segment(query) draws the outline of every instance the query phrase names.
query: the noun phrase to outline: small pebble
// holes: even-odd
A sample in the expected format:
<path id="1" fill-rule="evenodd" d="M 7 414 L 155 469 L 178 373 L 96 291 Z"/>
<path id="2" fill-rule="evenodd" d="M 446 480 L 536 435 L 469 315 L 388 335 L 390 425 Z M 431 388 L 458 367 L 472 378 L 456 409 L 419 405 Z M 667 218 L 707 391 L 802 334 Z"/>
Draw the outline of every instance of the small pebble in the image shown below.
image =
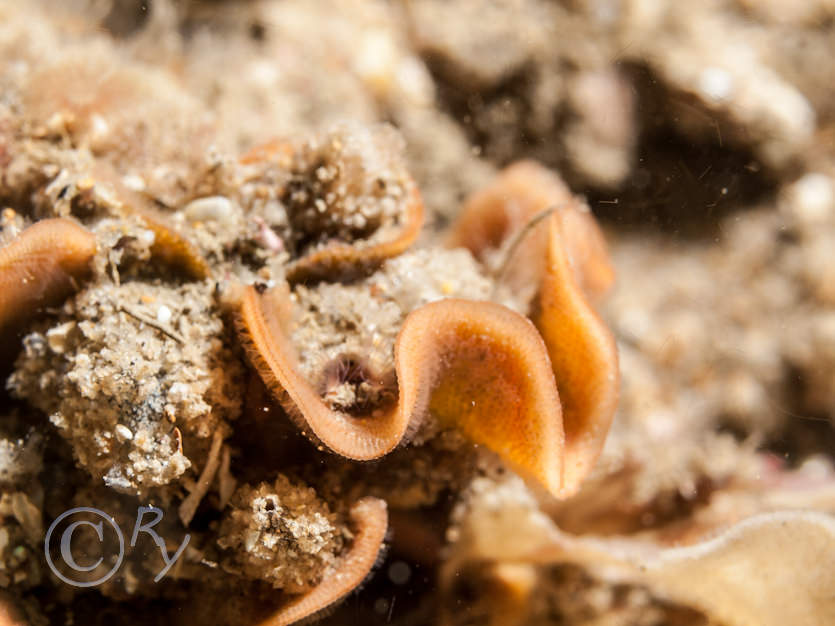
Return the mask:
<path id="1" fill-rule="evenodd" d="M 125 186 L 134 191 L 141 192 L 146 189 L 146 184 L 143 178 L 137 175 L 133 174 L 130 174 L 123 176 L 122 181 Z"/>
<path id="2" fill-rule="evenodd" d="M 70 321 L 57 326 L 51 329 L 46 332 L 47 343 L 52 351 L 57 354 L 63 354 L 66 349 L 66 344 L 69 333 L 76 325 L 76 321 Z"/>
<path id="3" fill-rule="evenodd" d="M 158 322 L 163 324 L 167 323 L 171 320 L 172 316 L 172 312 L 167 306 L 161 305 L 157 312 L 156 318 Z"/>
<path id="4" fill-rule="evenodd" d="M 122 424 L 117 424 L 115 427 L 115 431 L 117 439 L 122 442 L 131 440 L 133 437 L 133 433 L 129 428 Z"/>
<path id="5" fill-rule="evenodd" d="M 138 233 L 139 238 L 148 246 L 150 247 L 155 241 L 156 236 L 154 232 L 150 230 L 144 229 Z"/>
<path id="6" fill-rule="evenodd" d="M 168 392 L 168 396 L 171 402 L 181 402 L 185 400 L 189 392 L 189 386 L 181 382 L 175 382 L 171 387 Z"/>
<path id="7" fill-rule="evenodd" d="M 183 213 L 190 222 L 198 222 L 213 221 L 230 226 L 234 223 L 233 208 L 232 202 L 224 196 L 209 196 L 194 200 L 184 207 Z"/>

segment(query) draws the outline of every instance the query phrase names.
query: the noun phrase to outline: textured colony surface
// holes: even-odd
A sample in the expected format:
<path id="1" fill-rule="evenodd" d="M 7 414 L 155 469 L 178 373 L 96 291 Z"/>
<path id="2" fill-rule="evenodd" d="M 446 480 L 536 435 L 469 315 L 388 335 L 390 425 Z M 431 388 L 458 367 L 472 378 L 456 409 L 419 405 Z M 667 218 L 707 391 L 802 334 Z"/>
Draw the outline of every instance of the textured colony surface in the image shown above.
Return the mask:
<path id="1" fill-rule="evenodd" d="M 597 625 L 731 626 L 835 623 L 835 468 L 835 277 L 830 255 L 835 245 L 835 10 L 830 2 L 625 0 L 621 2 L 328 0 L 0 2 L 0 522 L 0 624 L 289 624 L 317 618 L 324 624 L 487 626 Z M 49 524 L 74 506 L 105 512 L 101 536 L 91 515 L 57 525 L 52 538 L 72 527 L 75 569 L 55 542 L 43 550 Z M 141 507 L 157 507 L 156 536 L 134 530 Z M 123 559 L 110 524 L 124 534 Z"/>

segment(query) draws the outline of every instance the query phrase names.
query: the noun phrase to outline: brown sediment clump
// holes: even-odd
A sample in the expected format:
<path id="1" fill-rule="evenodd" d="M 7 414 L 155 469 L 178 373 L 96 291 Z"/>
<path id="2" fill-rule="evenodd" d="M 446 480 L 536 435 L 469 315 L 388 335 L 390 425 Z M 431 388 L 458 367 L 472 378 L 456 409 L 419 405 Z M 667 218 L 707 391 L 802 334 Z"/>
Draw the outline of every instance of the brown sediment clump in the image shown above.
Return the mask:
<path id="1" fill-rule="evenodd" d="M 194 280 L 201 280 L 209 277 L 210 269 L 205 257 L 191 241 L 171 224 L 171 218 L 160 211 L 147 196 L 127 187 L 112 167 L 104 164 L 97 164 L 85 182 L 92 188 L 98 185 L 105 189 L 105 193 L 113 192 L 111 211 L 126 217 L 136 216 L 153 234 L 153 240 L 149 247 L 152 257 L 173 271 L 184 274 Z"/>
<path id="2" fill-rule="evenodd" d="M 399 233 L 393 239 L 363 248 L 337 244 L 328 245 L 325 249 L 313 252 L 292 264 L 287 271 L 288 280 L 296 282 L 347 271 L 355 271 L 359 268 L 372 268 L 379 265 L 384 260 L 404 252 L 417 238 L 423 221 L 423 205 L 417 186 L 410 182 L 408 187 L 405 211 L 405 222 Z"/>
<path id="3" fill-rule="evenodd" d="M 144 490 L 175 483 L 195 461 L 201 462 L 216 431 L 228 432 L 227 420 L 234 419 L 240 411 L 238 381 L 241 371 L 232 348 L 224 339 L 222 320 L 217 316 L 212 283 L 188 283 L 172 287 L 133 279 L 118 285 L 100 283 L 89 287 L 65 304 L 52 327 L 34 329 L 23 339 L 23 350 L 7 385 L 14 395 L 41 409 L 73 447 L 77 463 L 110 487 L 123 492 Z"/>
<path id="4" fill-rule="evenodd" d="M 294 594 L 305 593 L 321 581 L 324 572 L 335 565 L 348 537 L 339 515 L 333 512 L 327 503 L 318 498 L 315 490 L 279 474 L 275 481 L 265 482 L 255 486 L 245 485 L 239 488 L 231 498 L 219 531 L 218 545 L 224 549 L 223 568 L 251 580 L 262 580 L 287 593 Z"/>
<path id="5" fill-rule="evenodd" d="M 332 554 L 323 555 L 333 560 L 316 570 L 317 583 L 298 593 L 277 593 L 273 591 L 247 596 L 225 587 L 221 593 L 211 593 L 208 597 L 192 598 L 184 611 L 180 608 L 174 611 L 175 618 L 187 624 L 257 624 L 261 626 L 284 626 L 300 622 L 314 621 L 324 615 L 365 581 L 381 558 L 388 529 L 388 510 L 385 500 L 373 497 L 363 497 L 352 504 L 348 513 L 350 524 L 341 530 L 346 536 L 346 547 L 334 559 Z M 266 571 L 269 567 L 293 556 L 293 548 L 280 541 L 268 550 L 272 553 L 271 560 L 261 563 L 260 567 Z M 256 551 L 264 552 L 265 545 L 259 548 L 255 545 L 264 540 L 265 533 L 275 533 L 277 529 L 271 521 L 262 526 L 259 538 L 248 537 L 248 531 L 237 537 L 250 544 L 250 557 Z M 269 501 L 263 502 L 264 498 L 256 498 L 252 502 L 271 517 L 281 517 L 282 502 L 276 502 L 276 509 L 264 510 Z M 279 567 L 275 574 L 282 576 L 295 576 L 295 568 Z M 285 530 L 304 533 L 306 528 L 288 518 L 293 525 Z M 301 571 L 313 572 L 304 563 Z M 287 554 L 276 556 L 276 551 L 286 550 Z M 279 603 L 274 599 L 279 594 Z"/>
<path id="6" fill-rule="evenodd" d="M 135 216 L 154 234 L 153 241 L 149 248 L 152 256 L 170 269 L 186 275 L 194 280 L 201 280 L 209 277 L 210 271 L 208 263 L 201 251 L 182 233 L 171 224 L 171 218 L 160 211 L 147 196 L 127 187 L 111 167 L 99 164 L 94 168 L 91 179 L 94 184 L 103 185 L 115 193 L 116 212 L 126 217 Z"/>

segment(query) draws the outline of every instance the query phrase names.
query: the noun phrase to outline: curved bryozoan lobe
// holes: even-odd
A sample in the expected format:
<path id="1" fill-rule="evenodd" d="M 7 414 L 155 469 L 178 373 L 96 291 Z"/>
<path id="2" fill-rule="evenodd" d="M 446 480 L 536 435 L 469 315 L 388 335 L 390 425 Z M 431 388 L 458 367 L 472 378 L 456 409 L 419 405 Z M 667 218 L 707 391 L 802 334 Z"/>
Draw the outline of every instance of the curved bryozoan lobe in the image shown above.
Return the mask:
<path id="1" fill-rule="evenodd" d="M 388 516 L 386 503 L 382 500 L 372 497 L 364 497 L 351 507 L 350 514 L 354 532 L 353 543 L 346 554 L 332 570 L 325 573 L 322 582 L 309 591 L 299 596 L 282 607 L 268 618 L 260 622 L 260 626 L 287 626 L 314 615 L 338 602 L 357 588 L 370 573 L 376 562 L 383 545 L 388 526 Z"/>
<path id="2" fill-rule="evenodd" d="M 417 355 L 413 362 L 425 361 L 420 372 L 427 380 L 414 387 L 414 394 L 427 394 L 432 413 L 444 423 L 455 427 L 473 441 L 489 448 L 521 474 L 537 481 L 556 497 L 574 488 L 566 483 L 564 473 L 564 436 L 560 400 L 548 360 L 546 347 L 533 324 L 527 319 L 505 307 L 494 303 L 459 300 L 441 300 L 417 309 L 408 317 L 398 338 L 397 352 Z M 417 396 L 415 406 L 424 399 Z M 401 390 L 401 399 L 409 397 Z"/>
<path id="3" fill-rule="evenodd" d="M 198 249 L 183 234 L 173 227 L 168 217 L 157 209 L 147 196 L 126 187 L 113 169 L 100 164 L 93 171 L 92 178 L 96 183 L 112 190 L 125 217 L 133 215 L 139 217 L 148 229 L 154 233 L 154 241 L 150 248 L 153 257 L 169 268 L 185 274 L 195 280 L 202 280 L 210 274 L 209 265 Z"/>
<path id="4" fill-rule="evenodd" d="M 563 408 L 566 443 L 565 460 L 565 481 L 578 485 L 591 469 L 601 452 L 617 406 L 619 383 L 618 355 L 614 337 L 589 303 L 574 276 L 568 247 L 563 244 L 568 230 L 565 221 L 556 216 L 548 222 L 548 241 L 546 269 L 542 280 L 537 308 L 532 318 L 547 345 Z"/>
<path id="5" fill-rule="evenodd" d="M 466 247 L 480 260 L 486 261 L 489 253 L 500 249 L 542 212 L 549 211 L 561 222 L 564 233 L 560 241 L 568 256 L 575 284 L 594 302 L 604 295 L 612 285 L 615 277 L 604 238 L 590 210 L 577 199 L 554 173 L 533 161 L 521 161 L 505 169 L 493 183 L 469 198 L 461 214 L 451 228 L 447 243 L 450 247 Z M 504 277 L 515 282 L 539 281 L 545 266 L 546 226 L 540 225 L 525 237 L 524 244 L 514 251 L 505 268 Z"/>
<path id="6" fill-rule="evenodd" d="M 424 205 L 416 184 L 410 181 L 403 211 L 403 221 L 401 227 L 395 236 L 389 239 L 363 247 L 344 243 L 331 243 L 327 247 L 308 253 L 290 265 L 287 270 L 287 279 L 294 283 L 331 276 L 348 275 L 368 271 L 377 267 L 386 259 L 402 254 L 416 239 L 420 232 L 424 217 Z"/>
<path id="7" fill-rule="evenodd" d="M 418 187 L 405 166 L 402 157 L 404 146 L 401 139 L 390 127 L 383 125 L 367 128 L 353 124 L 341 124 L 295 148 L 288 155 L 280 143 L 265 146 L 265 154 L 289 159 L 288 178 L 282 189 L 280 199 L 286 209 L 290 230 L 287 244 L 292 260 L 287 270 L 287 279 L 292 283 L 357 276 L 374 269 L 386 259 L 401 254 L 416 240 L 422 225 L 424 209 Z"/>
<path id="8" fill-rule="evenodd" d="M 74 291 L 91 270 L 90 263 L 96 251 L 95 236 L 72 220 L 61 218 L 41 220 L 22 231 L 18 237 L 0 250 L 0 332 L 3 338 L 19 324 L 42 307 L 57 305 Z"/>
<path id="9" fill-rule="evenodd" d="M 579 203 L 556 175 L 534 162 L 521 162 L 507 168 L 494 183 L 472 197 L 452 230 L 449 244 L 468 247 L 478 259 L 486 260 L 538 216 L 547 215 L 515 250 L 504 250 L 512 258 L 501 258 L 502 274 L 513 287 L 529 284 L 538 285 L 530 316 L 539 330 L 547 346 L 562 405 L 565 433 L 565 482 L 576 486 L 588 472 L 600 453 L 616 407 L 619 383 L 618 360 L 614 338 L 591 304 L 606 292 L 614 278 L 602 234 L 588 209 Z"/>
<path id="10" fill-rule="evenodd" d="M 371 460 L 390 452 L 414 431 L 430 410 L 442 421 L 461 430 L 467 437 L 492 449 L 517 470 L 544 485 L 552 494 L 559 495 L 576 488 L 563 477 L 564 434 L 559 399 L 545 344 L 533 324 L 522 316 L 496 303 L 446 299 L 427 304 L 408 315 L 400 331 L 395 346 L 395 367 L 398 385 L 398 399 L 393 407 L 358 417 L 330 409 L 297 368 L 295 352 L 284 326 L 288 318 L 289 300 L 286 291 L 274 289 L 261 294 L 253 287 L 247 287 L 242 295 L 240 326 L 247 352 L 264 380 L 299 423 L 300 427 L 340 455 L 359 460 Z"/>
<path id="11" fill-rule="evenodd" d="M 146 207 L 142 209 L 135 208 L 134 213 L 140 217 L 148 228 L 154 233 L 154 243 L 151 247 L 151 254 L 166 265 L 184 272 L 195 280 L 205 279 L 210 273 L 209 266 L 194 245 L 167 222 L 166 218 L 154 210 Z"/>

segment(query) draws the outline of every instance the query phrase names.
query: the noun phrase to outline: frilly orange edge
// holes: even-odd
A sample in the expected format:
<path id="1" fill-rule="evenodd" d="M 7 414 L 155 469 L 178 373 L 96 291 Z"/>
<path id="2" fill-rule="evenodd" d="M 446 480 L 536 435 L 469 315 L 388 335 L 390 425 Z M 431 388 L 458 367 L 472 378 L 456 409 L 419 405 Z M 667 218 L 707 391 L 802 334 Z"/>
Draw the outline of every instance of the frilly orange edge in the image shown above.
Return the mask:
<path id="1" fill-rule="evenodd" d="M 292 284 L 312 279 L 317 279 L 336 274 L 342 274 L 349 270 L 367 271 L 375 268 L 387 259 L 401 254 L 413 244 L 420 232 L 424 219 L 424 207 L 421 195 L 416 184 L 411 179 L 408 183 L 409 190 L 403 211 L 402 224 L 394 236 L 389 239 L 361 247 L 354 244 L 340 243 L 332 243 L 323 248 L 306 254 L 290 264 L 287 270 L 287 278 Z"/>
<path id="2" fill-rule="evenodd" d="M 382 500 L 372 497 L 364 497 L 351 506 L 350 515 L 355 533 L 352 544 L 348 551 L 331 571 L 325 573 L 322 581 L 309 591 L 300 595 L 282 606 L 268 618 L 260 622 L 258 626 L 286 626 L 311 617 L 335 604 L 357 588 L 369 574 L 377 561 L 383 545 L 388 526 L 388 516 L 386 503 Z"/>
<path id="3" fill-rule="evenodd" d="M 242 289 L 238 327 L 251 362 L 305 433 L 342 456 L 361 461 L 382 457 L 410 437 L 429 412 L 495 452 L 518 472 L 535 480 L 557 498 L 574 493 L 600 453 L 615 410 L 619 382 L 617 354 L 614 339 L 589 302 L 587 292 L 599 296 L 612 281 L 603 239 L 591 215 L 583 212 L 557 178 L 539 166 L 527 163 L 509 169 L 490 187 L 468 203 L 461 222 L 473 221 L 488 226 L 479 243 L 460 241 L 477 255 L 513 233 L 506 206 L 512 204 L 521 227 L 541 210 L 565 201 L 533 235 L 542 243 L 524 247 L 539 259 L 536 277 L 539 287 L 531 320 L 499 304 L 449 298 L 424 305 L 407 316 L 395 343 L 395 371 L 398 383 L 398 400 L 393 407 L 357 417 L 329 408 L 296 366 L 297 357 L 289 335 L 290 299 L 286 285 L 262 292 L 251 286 Z"/>
<path id="4" fill-rule="evenodd" d="M 61 302 L 75 290 L 80 282 L 91 273 L 90 263 L 96 251 L 96 243 L 94 235 L 72 220 L 61 218 L 53 218 L 39 221 L 25 229 L 12 241 L 0 249 L 0 291 L 4 294 L 0 298 L 0 334 L 5 335 L 40 307 L 55 305 Z"/>
<path id="5" fill-rule="evenodd" d="M 565 485 L 577 487 L 590 470 L 601 451 L 617 405 L 619 388 L 618 356 L 614 337 L 593 307 L 612 285 L 614 276 L 603 235 L 589 210 L 577 200 L 554 173 L 532 161 L 523 161 L 507 167 L 492 184 L 469 199 L 461 216 L 451 230 L 448 245 L 466 247 L 478 258 L 482 258 L 487 250 L 497 248 L 543 211 L 553 211 L 529 236 L 513 259 L 507 275 L 511 281 L 537 281 L 539 290 L 532 303 L 531 317 L 547 347 L 562 406 L 565 437 Z"/>

